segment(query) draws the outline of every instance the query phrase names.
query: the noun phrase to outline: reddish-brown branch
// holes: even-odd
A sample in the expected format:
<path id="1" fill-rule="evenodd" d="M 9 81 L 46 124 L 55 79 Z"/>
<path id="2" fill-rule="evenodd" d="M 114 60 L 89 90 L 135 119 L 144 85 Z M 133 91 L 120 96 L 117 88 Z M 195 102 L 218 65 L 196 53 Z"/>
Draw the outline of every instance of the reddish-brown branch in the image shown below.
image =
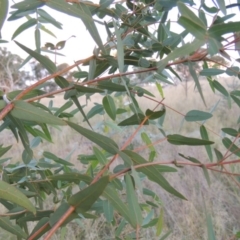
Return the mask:
<path id="1" fill-rule="evenodd" d="M 63 223 L 75 210 L 75 207 L 74 206 L 70 206 L 66 213 L 62 216 L 61 217 L 57 223 L 53 226 L 44 239 L 45 240 L 50 240 L 50 239 L 52 236 L 56 231 Z"/>
<path id="2" fill-rule="evenodd" d="M 42 232 L 49 226 L 49 223 L 48 222 L 46 223 L 33 234 L 27 239 L 29 240 L 33 240 Z"/>
<path id="3" fill-rule="evenodd" d="M 216 169 L 213 167 L 218 167 L 222 165 L 228 165 L 233 164 L 240 163 L 240 159 L 236 159 L 238 160 L 227 161 L 229 162 L 224 162 L 218 163 L 220 162 L 214 163 L 210 163 L 206 164 L 189 162 L 183 161 L 177 161 L 173 160 L 169 161 L 160 161 L 150 162 L 133 166 L 136 170 L 137 169 L 149 166 L 162 165 L 173 165 L 186 166 L 201 167 L 205 166 L 208 169 L 214 171 L 220 172 L 226 174 L 235 176 L 239 176 L 240 174 L 231 173 L 229 172 Z M 120 176 L 131 170 L 131 168 L 126 168 L 111 176 L 111 180 Z"/>

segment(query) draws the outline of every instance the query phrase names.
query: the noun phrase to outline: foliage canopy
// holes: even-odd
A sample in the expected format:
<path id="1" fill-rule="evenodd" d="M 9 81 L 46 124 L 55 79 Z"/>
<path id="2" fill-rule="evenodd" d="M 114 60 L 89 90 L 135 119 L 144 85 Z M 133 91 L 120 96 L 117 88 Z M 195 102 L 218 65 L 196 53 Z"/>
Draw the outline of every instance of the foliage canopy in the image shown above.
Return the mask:
<path id="1" fill-rule="evenodd" d="M 22 143 L 23 148 L 21 156 L 15 156 L 8 164 L 9 158 L 1 158 L 8 152 L 11 156 L 11 146 L 6 146 L 3 136 L 0 148 L 0 162 L 2 177 L 0 184 L 0 203 L 7 209 L 7 213 L 0 215 L 0 227 L 14 234 L 20 239 L 38 239 L 44 235 L 44 239 L 49 239 L 58 229 L 76 219 L 95 219 L 104 214 L 106 223 L 111 224 L 116 228 L 115 239 L 140 239 L 144 228 L 156 228 L 153 238 L 158 235 L 164 240 L 171 232 L 164 233 L 163 216 L 163 207 L 156 193 L 142 186 L 142 182 L 146 180 L 153 182 L 170 194 L 184 201 L 188 199 L 167 180 L 167 173 L 176 171 L 186 165 L 202 169 L 206 180 L 210 184 L 209 170 L 231 175 L 235 182 L 239 174 L 226 167 L 231 164 L 239 164 L 240 110 L 240 91 L 238 87 L 229 91 L 215 76 L 222 74 L 239 78 L 238 59 L 234 59 L 229 50 L 238 51 L 240 39 L 240 22 L 236 21 L 235 14 L 239 14 L 240 2 L 229 4 L 225 0 L 207 1 L 181 0 L 171 1 L 158 0 L 124 1 L 102 0 L 98 3 L 73 0 L 22 0 L 13 4 L 6 0 L 0 0 L 0 31 L 6 20 L 16 22 L 23 17 L 27 21 L 15 29 L 11 39 L 30 56 L 19 66 L 21 67 L 33 58 L 38 61 L 50 74 L 25 89 L 1 92 L 0 107 L 1 135 L 11 132 L 17 141 Z M 72 65 L 58 69 L 54 61 L 44 56 L 46 52 L 55 53 L 65 47 L 66 41 L 61 41 L 56 44 L 47 43 L 42 47 L 41 36 L 42 32 L 55 36 L 48 28 L 47 23 L 62 30 L 61 19 L 55 19 L 50 9 L 73 17 L 73 23 L 76 19 L 81 19 L 96 45 L 92 56 L 77 61 Z M 185 115 L 165 104 L 163 85 L 172 85 L 174 77 L 182 81 L 176 67 L 182 63 L 188 68 L 197 92 L 200 96 L 205 109 L 190 109 Z M 65 128 L 73 129 L 75 133 L 88 139 L 93 145 L 91 154 L 80 154 L 78 158 L 84 167 L 78 168 L 70 159 L 72 152 L 65 159 L 44 148 L 40 156 L 35 152 L 36 146 L 43 146 L 44 142 L 54 143 L 53 127 L 61 131 Z M 227 100 L 228 107 L 224 111 L 234 124 L 225 126 L 216 133 L 208 127 L 208 120 L 213 117 L 217 104 L 209 111 L 200 78 L 205 78 L 213 94 L 217 93 Z M 158 161 L 157 147 L 163 143 L 174 145 L 204 146 L 207 155 L 201 159 L 179 153 L 178 159 L 166 161 Z M 164 125 L 165 118 L 172 109 L 181 116 L 186 123 L 194 122 L 200 137 L 185 135 L 180 132 L 175 132 Z M 31 27 L 35 27 L 35 49 L 31 49 L 26 45 L 15 40 L 22 33 Z M 53 107 L 53 100 L 46 106 L 40 100 L 54 96 L 62 92 L 66 101 L 59 107 Z M 93 117 L 100 119 L 101 114 L 109 118 L 109 124 L 102 130 L 91 123 Z M 94 94 L 101 94 L 100 100 L 86 112 L 86 106 L 78 98 L 86 96 L 86 105 Z M 111 133 L 119 129 L 130 133 L 123 143 L 111 138 Z M 208 239 L 215 239 L 214 230 L 211 217 L 206 211 Z M 153 81 L 161 99 L 150 91 L 142 87 L 141 82 Z M 43 90 L 44 84 L 53 78 L 58 89 L 47 92 Z M 143 109 L 140 103 L 140 97 L 156 103 L 154 108 Z M 144 145 L 134 149 L 131 144 L 139 132 Z M 57 205 L 56 209 L 46 207 L 46 195 L 51 195 L 52 202 Z M 75 68 L 79 69 L 73 75 L 72 81 L 67 80 L 63 75 Z M 100 25 L 104 26 L 108 39 L 104 43 L 99 30 Z M 123 228 L 129 224 L 133 230 L 130 235 L 123 235 Z M 133 77 L 144 73 L 148 73 L 143 81 L 133 81 Z M 157 141 L 152 141 L 149 127 L 153 128 L 158 137 Z M 152 200 L 140 202 L 138 194 L 149 196 Z M 148 159 L 139 152 L 146 148 L 150 150 Z M 230 117 L 227 113 L 228 108 L 236 108 L 235 115 Z M 217 62 L 217 55 L 233 63 Z M 36 222 L 35 227 L 29 233 L 28 222 Z M 172 14 L 178 14 L 177 22 L 172 22 Z M 129 106 L 121 103 L 123 98 L 128 98 Z M 77 113 L 81 113 L 82 121 L 76 120 Z M 112 167 L 119 158 L 122 163 Z M 199 63 L 200 69 L 194 67 L 195 62 Z M 8 40 L 0 39 L 0 45 Z M 211 137 L 209 131 L 216 136 Z M 58 150 L 63 146 L 57 145 Z M 232 233 L 239 237 L 239 233 Z M 221 138 L 220 132 L 224 133 Z"/>

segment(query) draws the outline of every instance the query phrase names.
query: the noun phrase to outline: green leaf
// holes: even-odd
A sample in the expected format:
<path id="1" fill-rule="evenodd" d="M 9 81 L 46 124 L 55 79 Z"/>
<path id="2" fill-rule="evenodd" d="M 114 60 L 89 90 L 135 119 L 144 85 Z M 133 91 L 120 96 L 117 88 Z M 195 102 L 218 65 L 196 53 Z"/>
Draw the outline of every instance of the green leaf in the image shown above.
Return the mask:
<path id="1" fill-rule="evenodd" d="M 164 93 L 163 92 L 162 85 L 160 83 L 156 82 L 155 84 L 156 84 L 158 91 L 159 92 L 161 97 L 164 98 Z"/>
<path id="2" fill-rule="evenodd" d="M 204 97 L 202 90 L 202 88 L 200 84 L 198 76 L 195 69 L 194 70 L 193 64 L 192 62 L 188 62 L 189 70 L 190 73 L 193 78 L 194 81 L 196 85 L 198 91 L 205 105 L 206 105 Z"/>
<path id="3" fill-rule="evenodd" d="M 2 38 L 1 34 L 1 30 L 6 19 L 8 12 L 8 10 L 9 0 L 1 0 L 0 5 L 0 39 Z"/>
<path id="4" fill-rule="evenodd" d="M 163 228 L 163 222 L 164 224 L 163 219 L 163 215 L 164 213 L 163 208 L 161 208 L 159 217 L 157 222 L 156 229 L 156 236 L 160 236 L 162 232 Z"/>
<path id="5" fill-rule="evenodd" d="M 231 95 L 231 97 L 238 106 L 240 109 L 240 99 L 235 96 L 231 94 L 230 97 Z"/>
<path id="6" fill-rule="evenodd" d="M 202 20 L 197 17 L 184 3 L 180 2 L 177 3 L 180 14 L 181 12 L 181 17 L 179 18 L 178 23 L 181 25 L 192 34 L 197 38 L 202 39 L 204 39 L 206 32 L 206 26 Z"/>
<path id="7" fill-rule="evenodd" d="M 149 109 L 146 110 L 145 115 L 149 117 L 149 119 L 153 120 L 156 119 L 157 119 L 163 116 L 166 112 L 165 107 L 164 109 L 159 111 L 155 111 L 155 112 Z"/>
<path id="8" fill-rule="evenodd" d="M 148 163 L 146 160 L 136 153 L 129 150 L 124 150 L 123 152 L 129 156 L 134 164 L 136 170 L 141 172 L 145 174 L 151 181 L 155 182 L 168 192 L 174 195 L 179 198 L 186 200 L 186 198 L 180 193 L 171 186 L 168 182 L 162 175 L 161 171 L 159 170 L 157 166 L 145 166 L 140 168 L 136 168 L 137 166 L 143 164 Z"/>
<path id="9" fill-rule="evenodd" d="M 118 126 L 122 126 L 137 125 L 141 124 L 141 123 L 145 118 L 145 116 L 143 114 L 139 113 L 137 114 L 135 114 L 119 123 Z M 148 125 L 149 124 L 147 120 L 144 124 L 144 125 Z"/>
<path id="10" fill-rule="evenodd" d="M 149 157 L 149 161 L 152 162 L 154 158 L 157 154 L 157 153 L 153 145 L 151 145 L 152 143 L 150 139 L 146 133 L 144 132 L 142 132 L 141 135 L 141 137 L 144 142 L 148 147 L 150 149 L 151 153 Z"/>
<path id="11" fill-rule="evenodd" d="M 202 76 L 213 76 L 225 73 L 225 70 L 220 69 L 216 68 L 209 68 L 207 69 L 203 69 L 202 72 L 201 70 L 199 74 Z"/>
<path id="12" fill-rule="evenodd" d="M 90 128 L 92 128 L 90 123 L 83 109 L 83 108 L 79 102 L 77 97 L 74 95 L 75 96 L 71 96 L 71 98 L 81 113 L 84 119 L 88 124 Z"/>
<path id="13" fill-rule="evenodd" d="M 14 117 L 25 120 L 32 121 L 39 123 L 44 123 L 56 125 L 65 125 L 66 123 L 62 120 L 51 114 L 41 109 L 34 106 L 29 103 L 20 100 L 18 101 L 14 101 L 14 108 L 11 112 L 11 115 Z"/>
<path id="14" fill-rule="evenodd" d="M 95 105 L 92 109 L 91 107 L 91 109 L 87 114 L 87 119 L 89 119 L 93 117 L 97 114 L 102 114 L 104 113 L 104 109 L 102 105 L 100 104 Z"/>
<path id="15" fill-rule="evenodd" d="M 202 167 L 205 178 L 209 186 L 210 186 L 210 178 L 206 167 L 203 165 Z"/>
<path id="16" fill-rule="evenodd" d="M 177 134 L 172 134 L 174 135 L 168 135 L 167 138 L 168 142 L 174 145 L 187 145 L 192 146 L 209 145 L 214 143 L 214 142 L 206 140 L 199 139 L 195 138 L 191 138 L 187 137 Z"/>
<path id="17" fill-rule="evenodd" d="M 237 156 L 240 157 L 240 147 L 239 147 L 232 142 L 229 138 L 226 137 L 222 139 L 222 142 L 225 147 L 231 152 Z"/>
<path id="18" fill-rule="evenodd" d="M 214 80 L 212 83 L 215 89 L 216 89 L 224 95 L 224 96 L 229 97 L 229 93 L 228 92 L 218 81 Z"/>
<path id="19" fill-rule="evenodd" d="M 32 18 L 30 19 L 26 22 L 24 23 L 18 28 L 16 30 L 13 34 L 12 36 L 12 40 L 15 38 L 21 33 L 27 29 L 37 24 L 37 20 Z"/>
<path id="20" fill-rule="evenodd" d="M 57 116 L 64 111 L 69 108 L 73 105 L 73 102 L 72 101 L 68 101 L 53 114 L 56 116 Z"/>
<path id="21" fill-rule="evenodd" d="M 74 87 L 77 91 L 85 93 L 101 93 L 105 91 L 103 90 L 98 88 L 88 87 L 83 86 L 76 84 L 75 83 Z"/>
<path id="22" fill-rule="evenodd" d="M 19 237 L 20 238 L 27 239 L 27 234 L 21 229 L 19 225 L 13 225 L 13 224 L 9 219 L 8 217 L 0 217 L 0 227 L 5 230 Z"/>
<path id="23" fill-rule="evenodd" d="M 77 72 L 73 74 L 73 77 L 78 78 L 87 78 L 88 76 L 88 72 L 84 71 L 79 71 L 81 72 Z M 78 84 L 77 86 L 79 86 Z"/>
<path id="24" fill-rule="evenodd" d="M 144 68 L 148 68 L 150 66 L 150 62 L 146 59 L 144 58 L 140 58 L 138 62 L 139 66 Z"/>
<path id="25" fill-rule="evenodd" d="M 100 0 L 100 4 L 101 8 L 106 8 L 110 6 L 114 1 L 115 0 Z"/>
<path id="26" fill-rule="evenodd" d="M 80 126 L 74 123 L 67 121 L 66 121 L 69 126 L 96 144 L 101 147 L 108 152 L 113 154 L 117 154 L 118 150 L 118 145 L 111 139 L 105 136 L 87 129 Z"/>
<path id="27" fill-rule="evenodd" d="M 91 207 L 97 200 L 103 192 L 109 182 L 109 176 L 105 176 L 101 178 L 101 179 L 94 183 L 77 193 L 70 197 L 70 198 L 68 201 L 68 203 L 76 208 L 78 212 L 84 212 L 88 211 Z"/>
<path id="28" fill-rule="evenodd" d="M 103 98 L 102 103 L 104 108 L 107 113 L 112 120 L 115 120 L 116 118 L 116 108 L 113 98 L 109 95 L 107 95 Z"/>
<path id="29" fill-rule="evenodd" d="M 45 20 L 50 23 L 56 27 L 60 29 L 62 29 L 62 24 L 54 19 L 52 16 L 42 9 L 38 9 L 37 13 Z"/>
<path id="30" fill-rule="evenodd" d="M 104 200 L 103 203 L 103 207 L 104 215 L 108 223 L 111 223 L 113 220 L 113 216 L 114 210 L 112 206 L 108 200 Z"/>
<path id="31" fill-rule="evenodd" d="M 84 2 L 80 2 L 76 4 L 69 4 L 64 0 L 52 0 L 46 2 L 46 5 L 51 8 L 58 11 L 74 17 L 80 18 L 83 22 L 86 27 L 94 40 L 100 48 L 104 54 L 105 49 L 104 47 L 97 28 L 93 20 L 92 15 L 88 7 Z"/>
<path id="32" fill-rule="evenodd" d="M 52 227 L 57 223 L 62 216 L 66 213 L 70 206 L 68 203 L 64 202 L 55 210 L 56 211 L 52 214 L 51 215 L 49 221 L 49 225 Z M 73 212 L 63 223 L 62 225 L 66 224 L 67 223 L 68 223 L 74 219 L 79 217 L 77 213 L 75 212 Z"/>
<path id="33" fill-rule="evenodd" d="M 185 116 L 185 120 L 189 122 L 201 121 L 206 120 L 212 117 L 213 115 L 210 113 L 197 110 L 192 110 L 188 112 Z"/>
<path id="34" fill-rule="evenodd" d="M 41 34 L 39 28 L 36 28 L 35 31 L 35 40 L 36 50 L 39 54 L 41 50 Z"/>
<path id="35" fill-rule="evenodd" d="M 219 7 L 221 11 L 224 15 L 226 15 L 226 11 L 225 0 L 216 0 Z"/>
<path id="36" fill-rule="evenodd" d="M 22 207 L 23 207 L 31 212 L 36 213 L 36 210 L 32 203 L 30 202 L 28 198 L 15 187 L 5 182 L 0 180 L 0 198 L 1 198 L 16 204 Z"/>
<path id="37" fill-rule="evenodd" d="M 115 29 L 115 33 L 117 38 L 117 57 L 119 69 L 120 74 L 121 73 L 123 73 L 124 69 L 124 48 L 122 39 L 121 34 L 117 27 L 116 23 L 113 19 L 113 24 Z"/>
<path id="38" fill-rule="evenodd" d="M 102 81 L 104 82 L 99 82 L 97 86 L 102 89 L 105 89 L 111 91 L 122 92 L 126 92 L 126 90 L 125 86 L 111 82 L 112 81 Z M 131 89 L 130 87 L 129 89 Z"/>
<path id="39" fill-rule="evenodd" d="M 54 63 L 48 58 L 44 56 L 43 56 L 36 52 L 19 43 L 16 40 L 15 42 L 16 44 L 25 51 L 32 57 L 34 58 L 42 64 L 51 74 L 55 72 L 56 71 L 56 67 Z"/>
<path id="40" fill-rule="evenodd" d="M 77 182 L 78 183 L 81 181 L 83 181 L 89 184 L 90 184 L 91 180 L 92 180 L 91 177 L 88 176 L 84 174 L 76 173 L 70 172 L 72 173 L 57 174 L 48 176 L 46 177 L 50 180 L 57 181 L 59 181 L 57 180 L 62 181 Z"/>
<path id="41" fill-rule="evenodd" d="M 44 5 L 45 3 L 41 1 L 37 0 L 25 0 L 23 1 L 22 1 L 11 6 L 11 8 L 17 9 L 20 10 L 28 11 L 30 10 L 34 10 Z"/>
<path id="42" fill-rule="evenodd" d="M 240 134 L 240 132 L 239 134 L 238 131 L 232 128 L 222 128 L 221 130 L 225 133 L 226 133 L 231 136 L 236 137 L 238 136 L 236 135 Z"/>
<path id="43" fill-rule="evenodd" d="M 172 230 L 169 231 L 160 238 L 159 240 L 164 240 L 168 238 L 168 237 L 172 232 Z"/>
<path id="44" fill-rule="evenodd" d="M 215 156 L 216 154 L 217 160 L 218 162 L 223 160 L 223 155 L 218 149 L 214 148 Z"/>
<path id="45" fill-rule="evenodd" d="M 208 134 L 206 129 L 204 125 L 201 125 L 200 128 L 200 133 L 203 140 L 209 140 Z M 211 147 L 208 145 L 206 145 L 205 148 L 209 158 L 212 163 L 213 160 L 212 150 Z"/>
<path id="46" fill-rule="evenodd" d="M 232 95 L 236 95 L 234 96 L 240 97 L 240 90 L 234 90 L 233 91 L 232 90 L 230 94 Z"/>
<path id="47" fill-rule="evenodd" d="M 229 22 L 225 23 L 217 24 L 211 26 L 208 31 L 209 35 L 214 37 L 219 38 L 223 35 L 228 33 L 239 32 L 240 30 L 240 22 Z"/>
<path id="48" fill-rule="evenodd" d="M 3 148 L 1 144 L 0 147 L 0 157 L 1 157 L 13 146 L 4 147 Z"/>
<path id="49" fill-rule="evenodd" d="M 204 203 L 204 207 L 206 218 L 207 226 L 208 236 L 208 240 L 216 240 L 215 234 L 215 230 L 214 230 L 211 216 L 209 212 L 209 210 L 208 212 L 205 205 L 205 201 Z"/>
<path id="50" fill-rule="evenodd" d="M 134 189 L 133 185 L 132 180 L 129 174 L 126 174 L 125 177 L 126 184 L 127 202 L 129 207 L 130 215 L 132 220 L 131 223 L 133 228 L 136 228 L 137 226 L 141 226 L 142 222 L 142 216 L 141 209 L 138 202 L 137 196 Z"/>
<path id="51" fill-rule="evenodd" d="M 114 210 L 118 211 L 130 224 L 131 222 L 131 218 L 128 207 L 126 205 L 122 200 L 120 196 L 119 196 L 117 191 L 116 191 L 114 187 L 108 185 L 105 189 L 103 195 L 110 203 L 113 206 Z"/>
<path id="52" fill-rule="evenodd" d="M 97 147 L 93 146 L 93 150 L 95 155 L 97 159 L 101 165 L 105 166 L 105 164 L 107 163 L 107 159 L 106 156 L 101 152 L 103 151 L 100 151 Z"/>
<path id="53" fill-rule="evenodd" d="M 52 160 L 56 162 L 57 163 L 59 163 L 66 166 L 73 166 L 75 165 L 71 163 L 58 157 L 52 153 L 47 151 L 44 151 L 43 154 L 44 157 Z"/>
<path id="54" fill-rule="evenodd" d="M 195 39 L 192 43 L 188 43 L 178 48 L 176 48 L 157 64 L 158 69 L 158 73 L 161 73 L 168 63 L 168 62 L 184 56 L 186 56 L 192 53 L 201 47 L 206 42 L 203 40 Z"/>

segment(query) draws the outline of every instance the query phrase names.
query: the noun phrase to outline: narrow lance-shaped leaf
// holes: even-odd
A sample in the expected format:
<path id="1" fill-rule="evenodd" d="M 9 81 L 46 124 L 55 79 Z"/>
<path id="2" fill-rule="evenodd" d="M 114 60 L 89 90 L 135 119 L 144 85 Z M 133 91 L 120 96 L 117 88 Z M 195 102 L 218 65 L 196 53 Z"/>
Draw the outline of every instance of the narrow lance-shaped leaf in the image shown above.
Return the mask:
<path id="1" fill-rule="evenodd" d="M 209 140 L 208 134 L 206 129 L 204 125 L 203 124 L 200 128 L 200 133 L 203 140 Z M 206 145 L 205 148 L 209 158 L 212 163 L 213 160 L 213 156 L 211 147 L 208 145 Z"/>
<path id="2" fill-rule="evenodd" d="M 125 203 L 122 200 L 118 194 L 118 193 L 114 187 L 108 185 L 105 189 L 103 195 L 110 203 L 113 206 L 114 210 L 118 211 L 130 224 L 131 222 L 131 218 L 129 210 Z"/>
<path id="3" fill-rule="evenodd" d="M 3 148 L 1 144 L 0 147 L 0 157 L 1 157 L 13 146 L 4 147 Z"/>
<path id="4" fill-rule="evenodd" d="M 22 239 L 22 238 L 25 239 L 27 238 L 27 234 L 21 229 L 19 225 L 14 225 L 10 220 L 8 217 L 0 217 L 0 227 L 5 230 L 13 234 Z"/>
<path id="5" fill-rule="evenodd" d="M 114 100 L 110 95 L 106 95 L 103 99 L 102 101 L 103 105 L 104 108 L 107 113 L 112 120 L 115 120 L 116 118 L 116 107 L 114 101 Z"/>
<path id="6" fill-rule="evenodd" d="M 160 73 L 161 73 L 165 67 L 168 63 L 170 61 L 183 56 L 186 56 L 192 53 L 201 47 L 205 42 L 206 41 L 202 40 L 195 39 L 192 43 L 188 43 L 178 48 L 176 48 L 157 64 L 159 74 Z"/>
<path id="7" fill-rule="evenodd" d="M 122 126 L 137 125 L 141 124 L 141 123 L 145 118 L 145 116 L 143 114 L 139 113 L 140 114 L 135 114 L 119 123 L 118 126 Z M 149 124 L 148 121 L 145 121 L 144 125 L 148 125 Z"/>
<path id="8" fill-rule="evenodd" d="M 200 39 L 204 39 L 207 30 L 206 26 L 202 20 L 197 17 L 184 3 L 180 2 L 178 2 L 178 8 L 181 14 L 181 17 L 178 19 L 178 23 L 183 26 L 186 30 L 197 38 Z"/>
<path id="9" fill-rule="evenodd" d="M 118 52 L 117 56 L 119 69 L 120 73 L 123 73 L 124 67 L 124 51 L 123 42 L 122 40 L 120 31 L 118 29 L 115 21 L 113 21 L 113 24 L 114 26 L 117 39 L 117 52 Z"/>
<path id="10" fill-rule="evenodd" d="M 56 125 L 66 125 L 66 123 L 62 120 L 51 114 L 24 101 L 18 100 L 20 101 L 14 101 L 14 108 L 11 112 L 11 115 L 14 117 L 25 120 L 32 121 L 39 123 L 44 123 Z"/>
<path id="11" fill-rule="evenodd" d="M 172 135 L 168 135 L 167 138 L 168 142 L 174 145 L 184 145 L 195 146 L 206 145 L 210 145 L 214 143 L 214 142 L 207 140 L 200 139 L 187 137 L 178 134 L 174 134 Z"/>
<path id="12" fill-rule="evenodd" d="M 169 182 L 163 177 L 161 172 L 158 168 L 157 166 L 144 166 L 146 167 L 136 168 L 136 170 L 141 172 L 145 174 L 150 180 L 155 182 L 168 192 L 174 195 L 179 198 L 186 200 L 186 198 L 169 184 Z M 134 164 L 134 166 L 140 165 L 145 163 L 149 163 L 146 160 L 136 153 L 128 150 L 126 150 L 122 151 L 129 156 Z"/>
<path id="13" fill-rule="evenodd" d="M 8 13 L 8 10 L 9 0 L 1 0 L 0 3 L 0 39 L 2 38 L 1 31 L 2 28 Z"/>
<path id="14" fill-rule="evenodd" d="M 161 208 L 160 213 L 156 226 L 156 235 L 159 236 L 161 235 L 163 228 L 163 222 L 164 224 L 163 219 L 164 213 L 163 208 Z"/>
<path id="15" fill-rule="evenodd" d="M 203 93 L 202 88 L 200 84 L 198 76 L 193 66 L 192 62 L 188 62 L 189 70 L 190 73 L 193 78 L 194 81 L 196 85 L 198 91 L 205 105 L 206 105 Z"/>
<path id="16" fill-rule="evenodd" d="M 117 154 L 118 150 L 118 145 L 111 139 L 105 136 L 95 132 L 82 127 L 74 123 L 67 121 L 66 121 L 69 126 L 96 144 L 101 147 L 108 152 L 113 154 Z"/>
<path id="17" fill-rule="evenodd" d="M 17 36 L 27 29 L 37 24 L 37 20 L 32 18 L 30 19 L 26 22 L 24 23 L 18 28 L 16 30 L 13 34 L 12 39 L 16 38 Z"/>
<path id="18" fill-rule="evenodd" d="M 221 11 L 224 15 L 226 15 L 226 11 L 225 0 L 216 0 L 219 7 Z"/>
<path id="19" fill-rule="evenodd" d="M 44 56 L 43 56 L 36 52 L 19 43 L 16 40 L 15 42 L 16 44 L 25 51 L 32 57 L 34 58 L 42 64 L 51 74 L 55 72 L 56 71 L 56 67 L 54 63 L 48 58 Z"/>
<path id="20" fill-rule="evenodd" d="M 240 147 L 239 147 L 230 140 L 230 139 L 226 137 L 222 139 L 222 142 L 225 147 L 231 152 L 237 156 L 240 157 Z"/>
<path id="21" fill-rule="evenodd" d="M 114 210 L 112 206 L 108 200 L 104 200 L 106 201 L 103 201 L 103 207 L 104 215 L 108 223 L 111 223 L 113 219 L 113 216 Z"/>
<path id="22" fill-rule="evenodd" d="M 36 50 L 39 54 L 41 50 L 41 34 L 39 29 L 38 26 L 35 30 L 35 40 Z"/>
<path id="23" fill-rule="evenodd" d="M 189 122 L 200 121 L 206 120 L 212 117 L 212 114 L 210 113 L 197 110 L 192 110 L 188 112 L 185 116 L 185 120 Z"/>
<path id="24" fill-rule="evenodd" d="M 214 25 L 210 27 L 208 31 L 209 35 L 215 37 L 219 38 L 223 35 L 228 33 L 239 32 L 240 30 L 240 22 L 226 22 L 228 23 L 223 23 Z"/>
<path id="25" fill-rule="evenodd" d="M 145 114 L 147 114 L 145 115 L 149 117 L 148 118 L 152 120 L 157 119 L 161 117 L 165 114 L 166 111 L 165 108 L 163 110 L 155 111 L 155 112 L 149 109 L 147 109 Z"/>
<path id="26" fill-rule="evenodd" d="M 109 182 L 109 176 L 105 176 L 101 178 L 101 179 L 89 186 L 77 193 L 72 196 L 68 201 L 68 203 L 76 208 L 78 212 L 85 212 L 89 210 L 94 202 L 96 201 L 103 192 Z"/>
<path id="27" fill-rule="evenodd" d="M 15 187 L 3 181 L 0 181 L 0 198 L 4 199 L 8 201 L 16 204 L 25 208 L 31 212 L 35 213 L 36 211 L 35 207 L 33 205 L 26 196 Z"/>
<path id="28" fill-rule="evenodd" d="M 131 225 L 135 228 L 139 226 L 141 226 L 142 222 L 142 218 L 141 209 L 139 205 L 138 201 L 133 185 L 132 180 L 129 174 L 127 174 L 125 175 L 126 183 L 127 201 L 129 206 L 130 215 L 132 219 L 131 223 L 134 225 Z"/>
<path id="29" fill-rule="evenodd" d="M 238 131 L 232 128 L 222 128 L 221 130 L 225 133 L 226 133 L 231 136 L 236 137 L 237 137 L 238 134 L 240 134 Z"/>
<path id="30" fill-rule="evenodd" d="M 76 96 L 72 96 L 71 98 L 81 113 L 84 118 L 84 119 L 88 124 L 91 129 L 92 127 L 83 109 L 80 103 L 79 102 L 77 97 Z"/>
<path id="31" fill-rule="evenodd" d="M 142 134 L 141 132 L 141 137 L 144 142 L 148 145 L 148 147 L 150 150 L 151 151 L 149 157 L 149 161 L 152 162 L 154 158 L 157 154 L 157 153 L 153 145 L 152 144 L 151 140 L 145 132 L 143 132 Z"/>
<path id="32" fill-rule="evenodd" d="M 57 163 L 58 163 L 68 166 L 73 166 L 75 165 L 65 160 L 58 157 L 52 153 L 47 151 L 45 151 L 44 153 L 43 151 L 43 156 L 56 162 Z"/>

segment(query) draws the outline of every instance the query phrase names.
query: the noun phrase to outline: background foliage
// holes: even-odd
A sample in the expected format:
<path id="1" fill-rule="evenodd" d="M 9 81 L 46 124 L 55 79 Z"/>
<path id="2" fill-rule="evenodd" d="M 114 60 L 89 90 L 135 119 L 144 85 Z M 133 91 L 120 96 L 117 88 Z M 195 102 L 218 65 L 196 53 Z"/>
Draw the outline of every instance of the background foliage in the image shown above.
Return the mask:
<path id="1" fill-rule="evenodd" d="M 218 239 L 240 239 L 239 204 L 239 173 L 240 101 L 238 55 L 240 23 L 234 19 L 240 8 L 240 1 L 231 4 L 224 0 L 208 1 L 163 1 L 159 0 L 125 1 L 102 0 L 98 3 L 70 0 L 28 0 L 13 2 L 6 0 L 0 0 L 0 30 L 6 21 L 17 21 L 23 18 L 27 21 L 16 28 L 11 37 L 17 46 L 30 55 L 24 60 L 1 47 L 0 75 L 3 88 L 0 101 L 1 136 L 0 155 L 1 176 L 0 187 L 0 202 L 2 206 L 0 217 L 0 227 L 21 239 L 50 239 L 55 235 L 57 239 L 69 238 L 84 239 Z M 56 44 L 40 42 L 42 34 L 55 35 L 48 28 L 48 23 L 62 30 L 61 19 L 55 19 L 51 13 L 51 9 L 72 17 L 72 21 L 81 20 L 96 44 L 92 56 L 76 61 L 73 65 L 55 63 L 59 51 L 64 48 L 67 41 L 60 41 Z M 16 40 L 19 35 L 31 27 L 35 28 L 35 49 L 30 49 L 27 45 Z M 104 43 L 99 30 L 103 26 L 109 38 Z M 174 85 L 184 85 L 183 91 L 174 91 Z M 29 61 L 32 71 L 21 70 Z M 217 75 L 228 76 L 225 81 Z M 177 14 L 177 23 L 171 18 Z M 155 85 L 143 87 L 146 82 Z M 51 53 L 55 60 L 45 55 Z M 0 43 L 8 41 L 3 38 Z"/>

